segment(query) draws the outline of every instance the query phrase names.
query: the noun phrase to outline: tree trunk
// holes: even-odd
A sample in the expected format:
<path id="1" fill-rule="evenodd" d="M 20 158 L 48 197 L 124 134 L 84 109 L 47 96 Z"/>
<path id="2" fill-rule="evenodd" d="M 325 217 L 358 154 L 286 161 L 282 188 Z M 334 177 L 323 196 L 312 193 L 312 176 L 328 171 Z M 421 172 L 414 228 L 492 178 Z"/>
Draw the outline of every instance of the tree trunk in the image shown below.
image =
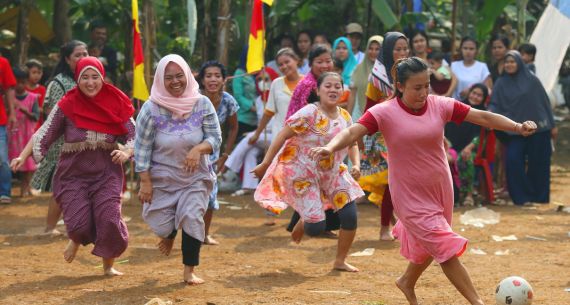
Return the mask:
<path id="1" fill-rule="evenodd" d="M 143 48 L 144 58 L 144 62 L 145 70 L 144 68 L 145 80 L 146 84 L 153 84 L 151 74 L 153 70 L 153 52 L 156 48 L 156 26 L 154 8 L 151 0 L 143 0 L 143 13 L 141 17 L 143 26 L 142 32 Z"/>
<path id="2" fill-rule="evenodd" d="M 217 60 L 221 63 L 226 66 L 228 65 L 229 41 L 229 37 L 231 25 L 231 0 L 220 0 L 218 10 L 217 33 Z"/>
<path id="3" fill-rule="evenodd" d="M 124 17 L 125 27 L 127 28 L 124 32 L 124 41 L 125 45 L 124 54 L 124 74 L 119 78 L 122 88 L 128 88 L 132 89 L 133 80 L 132 82 L 133 64 L 134 63 L 133 56 L 133 22 L 130 10 L 125 10 Z M 130 77 L 127 76 L 130 75 Z"/>
<path id="4" fill-rule="evenodd" d="M 16 45 L 17 59 L 16 63 L 20 66 L 24 65 L 27 59 L 28 50 L 30 42 L 29 27 L 29 19 L 28 17 L 30 12 L 33 7 L 33 0 L 23 0 L 19 8 L 19 12 L 17 28 L 17 36 L 16 34 L 17 41 Z"/>
<path id="5" fill-rule="evenodd" d="M 202 37 L 201 42 L 202 42 L 201 46 L 201 50 L 202 60 L 205 61 L 210 58 L 208 53 L 211 33 L 211 28 L 212 28 L 210 12 L 211 8 L 211 0 L 204 0 L 204 15 Z"/>
<path id="6" fill-rule="evenodd" d="M 457 0 L 453 0 L 452 3 L 452 18 L 451 23 L 452 21 L 451 34 L 451 50 L 450 50 L 452 59 L 453 58 L 455 58 L 455 54 L 456 36 L 457 13 Z"/>
<path id="7" fill-rule="evenodd" d="M 69 7 L 69 0 L 54 0 L 53 17 L 53 29 L 55 36 L 54 42 L 58 46 L 60 46 L 67 42 L 71 40 L 72 35 L 72 31 L 68 15 Z"/>

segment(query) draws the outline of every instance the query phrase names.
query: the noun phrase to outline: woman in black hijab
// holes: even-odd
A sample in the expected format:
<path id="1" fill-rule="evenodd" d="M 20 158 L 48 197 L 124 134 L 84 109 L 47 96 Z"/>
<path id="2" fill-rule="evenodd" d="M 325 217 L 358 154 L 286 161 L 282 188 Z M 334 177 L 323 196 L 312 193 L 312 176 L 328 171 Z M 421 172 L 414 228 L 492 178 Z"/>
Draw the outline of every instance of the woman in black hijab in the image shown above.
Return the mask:
<path id="1" fill-rule="evenodd" d="M 552 141 L 558 132 L 554 122 L 550 101 L 544 88 L 536 76 L 525 65 L 519 52 L 511 49 L 505 56 L 504 71 L 495 84 L 489 108 L 493 112 L 504 115 L 513 120 L 517 121 L 533 120 L 538 126 L 535 134 L 526 138 L 510 133 L 503 137 L 507 148 L 506 163 L 507 187 L 513 202 L 518 205 L 523 205 L 530 202 L 543 203 L 549 203 L 550 181 L 550 160 L 552 152 Z"/>

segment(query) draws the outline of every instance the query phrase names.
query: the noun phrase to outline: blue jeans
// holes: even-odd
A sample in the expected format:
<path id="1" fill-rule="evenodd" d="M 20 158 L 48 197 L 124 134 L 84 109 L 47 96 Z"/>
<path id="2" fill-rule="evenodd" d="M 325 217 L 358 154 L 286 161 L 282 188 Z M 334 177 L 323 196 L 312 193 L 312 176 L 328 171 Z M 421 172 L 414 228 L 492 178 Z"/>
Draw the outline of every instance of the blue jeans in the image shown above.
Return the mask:
<path id="1" fill-rule="evenodd" d="M 6 127 L 5 125 L 0 127 L 0 196 L 11 196 L 11 177 L 12 179 L 11 171 L 9 166 L 8 153 L 8 141 L 7 136 Z"/>

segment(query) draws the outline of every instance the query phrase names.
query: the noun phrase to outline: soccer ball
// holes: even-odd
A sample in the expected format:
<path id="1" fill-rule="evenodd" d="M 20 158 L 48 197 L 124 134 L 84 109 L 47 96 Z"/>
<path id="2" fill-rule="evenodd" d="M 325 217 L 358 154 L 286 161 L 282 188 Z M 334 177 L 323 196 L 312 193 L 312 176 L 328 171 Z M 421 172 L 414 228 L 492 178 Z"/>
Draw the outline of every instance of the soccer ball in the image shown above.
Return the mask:
<path id="1" fill-rule="evenodd" d="M 496 289 L 495 296 L 497 305 L 531 305 L 533 298 L 533 290 L 529 283 L 524 279 L 520 277 L 516 276 L 512 276 L 502 280 L 499 284 Z"/>

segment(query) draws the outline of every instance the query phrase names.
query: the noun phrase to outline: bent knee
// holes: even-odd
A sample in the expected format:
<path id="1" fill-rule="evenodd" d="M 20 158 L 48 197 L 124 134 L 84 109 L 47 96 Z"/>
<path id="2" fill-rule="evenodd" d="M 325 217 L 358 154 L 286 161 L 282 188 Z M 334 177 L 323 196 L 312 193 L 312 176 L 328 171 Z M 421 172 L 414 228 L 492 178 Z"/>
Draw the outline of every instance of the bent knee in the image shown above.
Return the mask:
<path id="1" fill-rule="evenodd" d="M 313 237 L 323 234 L 326 228 L 326 220 L 325 222 L 324 220 L 316 223 L 309 223 L 305 222 L 304 225 L 304 230 L 306 235 Z"/>
<path id="2" fill-rule="evenodd" d="M 341 209 L 338 211 L 340 220 L 340 225 L 341 229 L 346 230 L 356 230 L 357 228 L 357 210 L 356 205 L 354 202 L 350 202 Z"/>

